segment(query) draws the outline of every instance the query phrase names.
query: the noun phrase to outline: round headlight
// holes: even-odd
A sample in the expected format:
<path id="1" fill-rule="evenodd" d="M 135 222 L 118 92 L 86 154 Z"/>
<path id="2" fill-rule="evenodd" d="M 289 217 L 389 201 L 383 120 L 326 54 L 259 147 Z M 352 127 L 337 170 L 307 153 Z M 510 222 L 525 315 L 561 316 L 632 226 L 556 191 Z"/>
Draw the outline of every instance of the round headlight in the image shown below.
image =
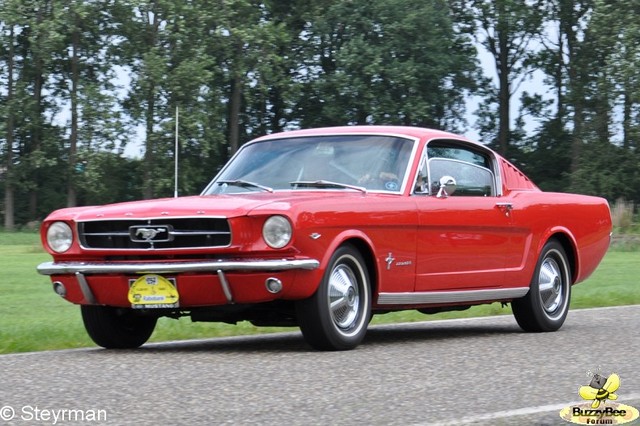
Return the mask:
<path id="1" fill-rule="evenodd" d="M 292 237 L 292 228 L 289 220 L 282 216 L 273 216 L 265 221 L 262 232 L 264 240 L 270 247 L 278 249 L 287 245 L 290 241 Z"/>
<path id="2" fill-rule="evenodd" d="M 73 240 L 73 234 L 71 228 L 65 222 L 55 222 L 47 229 L 47 242 L 49 247 L 54 251 L 58 253 L 62 253 L 66 251 L 71 247 Z"/>

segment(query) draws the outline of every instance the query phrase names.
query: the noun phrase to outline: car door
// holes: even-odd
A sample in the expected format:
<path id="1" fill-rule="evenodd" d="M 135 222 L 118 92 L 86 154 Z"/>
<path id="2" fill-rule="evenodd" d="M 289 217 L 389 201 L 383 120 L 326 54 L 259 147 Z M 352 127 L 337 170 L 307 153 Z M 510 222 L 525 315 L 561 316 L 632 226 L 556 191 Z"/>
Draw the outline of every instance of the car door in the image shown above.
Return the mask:
<path id="1" fill-rule="evenodd" d="M 506 254 L 510 247 L 512 230 L 509 211 L 501 201 L 495 172 L 497 165 L 490 151 L 459 141 L 436 141 L 430 143 L 421 164 L 422 175 L 427 176 L 426 184 L 416 188 L 415 197 L 419 216 L 416 263 L 416 292 L 467 290 L 498 288 L 504 286 Z"/>

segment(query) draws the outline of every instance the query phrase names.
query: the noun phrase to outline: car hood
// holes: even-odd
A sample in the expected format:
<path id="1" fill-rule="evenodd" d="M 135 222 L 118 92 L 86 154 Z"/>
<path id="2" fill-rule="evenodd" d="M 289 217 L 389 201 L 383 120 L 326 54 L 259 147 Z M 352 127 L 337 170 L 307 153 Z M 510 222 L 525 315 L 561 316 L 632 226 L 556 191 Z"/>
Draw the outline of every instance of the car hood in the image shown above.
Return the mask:
<path id="1" fill-rule="evenodd" d="M 289 210 L 292 205 L 312 201 L 324 200 L 328 197 L 333 198 L 362 198 L 363 194 L 346 191 L 339 191 L 323 192 L 321 196 L 317 193 L 303 192 L 287 192 L 278 193 L 264 193 L 233 195 L 218 195 L 198 196 L 145 200 L 107 205 L 69 208 L 58 210 L 52 213 L 46 220 L 64 220 L 85 221 L 111 219 L 136 219 L 168 217 L 218 216 L 231 217 L 236 217 L 245 215 L 257 208 L 266 206 L 275 210 Z"/>

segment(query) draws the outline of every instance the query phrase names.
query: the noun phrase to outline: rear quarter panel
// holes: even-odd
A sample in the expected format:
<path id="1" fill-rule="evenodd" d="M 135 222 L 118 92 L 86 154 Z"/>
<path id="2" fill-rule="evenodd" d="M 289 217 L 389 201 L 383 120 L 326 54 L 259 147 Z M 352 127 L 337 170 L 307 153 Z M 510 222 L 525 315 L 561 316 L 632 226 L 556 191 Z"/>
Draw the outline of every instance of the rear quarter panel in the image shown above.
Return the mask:
<path id="1" fill-rule="evenodd" d="M 534 272 L 536 263 L 545 244 L 552 238 L 556 238 L 563 242 L 573 267 L 573 284 L 583 281 L 591 275 L 604 256 L 609 246 L 612 226 L 608 202 L 603 198 L 572 194 L 531 191 L 512 191 L 508 196 L 513 206 L 511 214 L 513 225 L 520 250 L 507 255 L 507 274 L 510 281 L 528 285 Z"/>

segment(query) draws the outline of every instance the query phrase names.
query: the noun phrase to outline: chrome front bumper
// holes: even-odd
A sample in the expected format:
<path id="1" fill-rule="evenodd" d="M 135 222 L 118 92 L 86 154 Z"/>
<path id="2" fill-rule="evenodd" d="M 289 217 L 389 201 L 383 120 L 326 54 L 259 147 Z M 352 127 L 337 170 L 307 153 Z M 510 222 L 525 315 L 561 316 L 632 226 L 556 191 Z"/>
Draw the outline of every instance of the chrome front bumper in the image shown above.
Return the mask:
<path id="1" fill-rule="evenodd" d="M 158 274 L 196 272 L 241 271 L 279 271 L 297 269 L 311 270 L 319 268 L 319 261 L 312 259 L 305 259 L 301 260 L 289 259 L 227 261 L 202 261 L 180 262 L 111 262 L 107 263 L 79 262 L 46 262 L 38 265 L 37 272 L 43 275 L 52 275 L 79 274 L 87 275 L 96 274 L 135 274 L 158 273 Z"/>

